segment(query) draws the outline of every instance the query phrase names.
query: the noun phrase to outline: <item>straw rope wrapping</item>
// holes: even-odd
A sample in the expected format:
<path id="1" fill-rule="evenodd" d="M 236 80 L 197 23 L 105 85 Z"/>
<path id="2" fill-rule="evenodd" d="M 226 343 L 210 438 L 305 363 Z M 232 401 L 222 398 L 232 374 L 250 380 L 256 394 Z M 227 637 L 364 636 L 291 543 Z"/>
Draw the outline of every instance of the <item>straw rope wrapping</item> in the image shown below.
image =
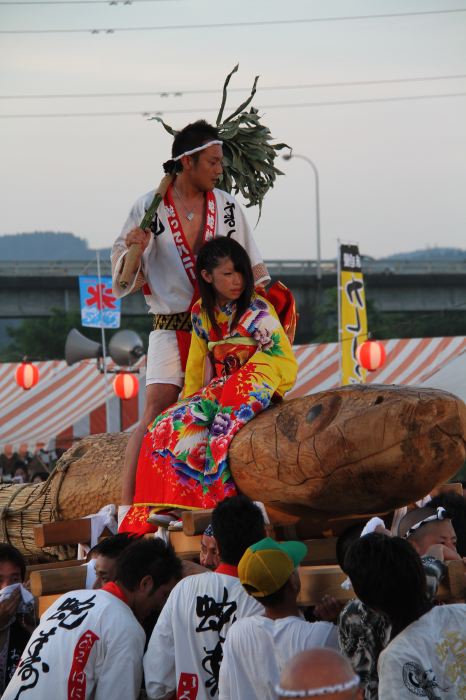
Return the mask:
<path id="1" fill-rule="evenodd" d="M 38 484 L 0 485 L 0 513 L 2 540 L 16 547 L 26 556 L 40 556 L 49 555 L 55 558 L 61 558 L 69 556 L 69 552 L 60 547 L 42 549 L 35 544 L 34 537 L 34 525 L 51 522 L 57 519 L 57 509 L 56 505 L 59 489 L 53 495 L 51 482 L 61 475 L 54 473 L 47 481 Z"/>
<path id="2" fill-rule="evenodd" d="M 223 120 L 223 115 L 227 98 L 227 90 L 231 77 L 239 69 L 237 64 L 226 78 L 223 89 L 222 101 L 216 123 L 223 146 L 223 162 L 224 168 L 222 177 L 217 185 L 228 193 L 241 194 L 245 200 L 247 207 L 258 206 L 260 219 L 263 199 L 269 189 L 273 186 L 277 176 L 284 174 L 275 167 L 274 161 L 280 150 L 291 148 L 285 143 L 271 144 L 273 139 L 270 130 L 262 123 L 257 109 L 253 107 L 246 111 L 254 97 L 259 76 L 256 76 L 250 95 L 234 112 Z M 151 117 L 161 123 L 169 134 L 175 136 L 178 132 L 167 124 L 159 117 Z"/>

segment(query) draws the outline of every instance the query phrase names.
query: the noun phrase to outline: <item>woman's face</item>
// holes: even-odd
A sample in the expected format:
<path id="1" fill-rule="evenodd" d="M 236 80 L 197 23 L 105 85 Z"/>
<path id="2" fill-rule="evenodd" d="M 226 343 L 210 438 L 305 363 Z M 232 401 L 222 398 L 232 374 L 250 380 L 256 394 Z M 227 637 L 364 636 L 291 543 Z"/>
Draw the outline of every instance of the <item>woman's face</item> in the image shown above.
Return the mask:
<path id="1" fill-rule="evenodd" d="M 201 273 L 204 280 L 213 286 L 217 299 L 217 303 L 221 306 L 229 302 L 236 301 L 244 291 L 245 285 L 243 274 L 235 270 L 234 265 L 230 257 L 221 259 L 221 260 L 211 273 L 203 269 Z"/>

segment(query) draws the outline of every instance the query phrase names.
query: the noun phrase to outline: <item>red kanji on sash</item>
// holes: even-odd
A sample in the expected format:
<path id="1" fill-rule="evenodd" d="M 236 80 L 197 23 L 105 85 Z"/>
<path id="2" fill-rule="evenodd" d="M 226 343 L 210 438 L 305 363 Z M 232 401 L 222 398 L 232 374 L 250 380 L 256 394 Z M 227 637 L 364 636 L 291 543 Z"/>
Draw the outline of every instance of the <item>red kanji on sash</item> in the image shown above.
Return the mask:
<path id="1" fill-rule="evenodd" d="M 182 672 L 180 676 L 176 698 L 179 700 L 196 700 L 198 692 L 198 676 L 195 674 L 193 674 Z"/>
<path id="2" fill-rule="evenodd" d="M 173 198 L 173 186 L 170 185 L 164 199 L 165 210 L 172 235 L 179 255 L 188 278 L 193 286 L 193 294 L 189 307 L 186 311 L 191 311 L 193 305 L 199 297 L 199 293 L 195 270 L 195 265 L 196 259 L 190 248 L 184 233 L 180 219 L 176 210 Z M 205 243 L 213 238 L 215 234 L 216 220 L 216 203 L 215 196 L 211 190 L 206 193 L 206 212 L 203 235 L 203 243 Z M 191 334 L 186 331 L 176 331 L 176 334 L 182 369 L 185 371 L 190 344 Z"/>
<path id="3" fill-rule="evenodd" d="M 173 189 L 171 185 L 168 189 L 164 199 L 165 210 L 172 235 L 179 255 L 186 273 L 196 292 L 196 299 L 198 298 L 195 268 L 195 257 L 192 252 L 186 239 L 173 199 Z M 213 192 L 209 191 L 206 194 L 206 215 L 204 224 L 203 239 L 203 244 L 215 236 L 216 217 L 216 201 Z"/>
<path id="4" fill-rule="evenodd" d="M 67 700 L 85 700 L 86 692 L 86 679 L 85 668 L 91 651 L 94 644 L 99 638 L 94 632 L 87 630 L 79 639 L 74 650 L 73 655 L 72 663 L 68 679 L 68 691 Z"/>

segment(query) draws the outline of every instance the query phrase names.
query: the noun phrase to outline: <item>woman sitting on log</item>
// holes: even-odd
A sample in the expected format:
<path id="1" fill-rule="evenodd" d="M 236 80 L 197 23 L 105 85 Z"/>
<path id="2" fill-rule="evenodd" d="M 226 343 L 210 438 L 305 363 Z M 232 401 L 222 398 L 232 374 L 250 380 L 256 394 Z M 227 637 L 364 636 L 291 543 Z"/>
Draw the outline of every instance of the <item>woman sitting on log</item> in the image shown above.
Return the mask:
<path id="1" fill-rule="evenodd" d="M 255 291 L 250 260 L 244 248 L 232 238 L 218 237 L 204 245 L 197 258 L 196 271 L 200 297 L 191 310 L 193 328 L 182 399 L 158 416 L 145 434 L 138 461 L 134 502 L 120 526 L 120 531 L 148 532 L 147 518 L 150 511 L 165 512 L 175 509 L 192 509 L 213 508 L 222 499 L 237 494 L 228 466 L 228 448 L 234 436 L 246 423 L 293 387 L 297 373 L 297 363 L 289 340 L 272 305 Z"/>

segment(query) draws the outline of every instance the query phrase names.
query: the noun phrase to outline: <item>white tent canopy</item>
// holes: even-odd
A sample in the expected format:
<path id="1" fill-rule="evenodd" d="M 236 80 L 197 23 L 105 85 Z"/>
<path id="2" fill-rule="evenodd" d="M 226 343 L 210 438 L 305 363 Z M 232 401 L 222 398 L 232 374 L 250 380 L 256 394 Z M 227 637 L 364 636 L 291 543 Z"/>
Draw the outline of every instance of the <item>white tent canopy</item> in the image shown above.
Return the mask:
<path id="1" fill-rule="evenodd" d="M 27 392 L 16 386 L 14 375 L 17 364 L 6 363 L 0 364 L 0 447 L 11 442 L 16 449 L 20 443 L 27 443 L 31 450 L 39 440 L 53 447 L 58 435 L 65 446 L 73 440 L 97 432 L 117 432 L 131 427 L 142 413 L 144 402 L 144 366 L 141 358 L 140 395 L 131 402 L 120 402 L 113 394 L 110 377 L 106 391 L 102 376 L 97 371 L 95 361 L 88 360 L 69 367 L 62 361 L 35 362 L 40 372 L 40 382 Z M 385 364 L 376 372 L 368 373 L 367 382 L 372 383 L 428 386 L 450 391 L 466 401 L 466 337 L 453 337 L 410 339 L 396 339 L 384 341 L 387 357 Z M 298 378 L 295 387 L 286 397 L 293 398 L 329 389 L 340 385 L 339 356 L 339 343 L 296 345 L 295 350 L 299 365 Z M 108 412 L 105 400 L 107 394 Z"/>

